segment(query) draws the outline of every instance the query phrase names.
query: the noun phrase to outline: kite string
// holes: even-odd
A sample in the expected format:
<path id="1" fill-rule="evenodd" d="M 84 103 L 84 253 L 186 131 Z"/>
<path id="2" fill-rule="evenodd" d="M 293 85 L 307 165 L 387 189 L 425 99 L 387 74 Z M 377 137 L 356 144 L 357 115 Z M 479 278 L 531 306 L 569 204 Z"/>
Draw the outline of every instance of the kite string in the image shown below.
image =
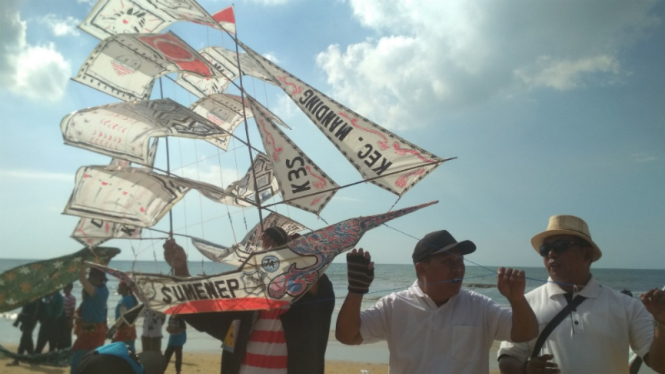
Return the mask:
<path id="1" fill-rule="evenodd" d="M 234 147 L 233 149 L 233 153 L 236 170 L 236 176 L 238 176 L 240 175 L 239 170 L 238 163 L 237 152 L 236 151 L 237 147 Z M 245 232 L 249 230 L 247 224 L 246 216 L 244 210 L 243 211 L 243 220 L 245 228 Z M 235 138 L 231 138 L 234 143 L 235 146 Z M 251 164 L 251 159 L 250 162 Z"/>
<path id="2" fill-rule="evenodd" d="M 221 152 L 219 148 L 217 148 L 217 153 L 219 168 L 220 180 L 221 186 L 222 188 L 226 188 L 225 183 L 224 185 L 223 170 L 221 158 Z M 235 243 L 237 244 L 237 239 L 232 219 L 230 212 L 229 206 L 228 204 L 224 204 L 226 207 L 227 214 L 231 228 L 232 233 L 234 242 Z"/>

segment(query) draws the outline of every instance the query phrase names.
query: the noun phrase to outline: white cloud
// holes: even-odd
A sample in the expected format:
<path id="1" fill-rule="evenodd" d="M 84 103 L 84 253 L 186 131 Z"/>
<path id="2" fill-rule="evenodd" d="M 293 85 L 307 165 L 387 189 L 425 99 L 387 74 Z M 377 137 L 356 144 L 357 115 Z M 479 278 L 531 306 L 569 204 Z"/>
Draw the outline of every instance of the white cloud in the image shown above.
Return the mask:
<path id="1" fill-rule="evenodd" d="M 221 186 L 223 181 L 225 187 L 240 178 L 234 169 L 222 169 L 217 165 L 197 166 L 194 165 L 190 166 L 186 166 L 183 168 L 175 171 L 181 176 L 186 178 L 211 184 L 217 186 Z"/>
<path id="2" fill-rule="evenodd" d="M 288 120 L 294 118 L 295 114 L 300 111 L 291 98 L 285 95 L 280 95 L 277 99 L 277 101 L 270 110 L 277 115 L 281 119 L 288 122 Z"/>
<path id="3" fill-rule="evenodd" d="M 248 0 L 248 2 L 256 3 L 269 6 L 283 5 L 288 3 L 293 0 Z"/>
<path id="4" fill-rule="evenodd" d="M 554 61 L 548 57 L 542 57 L 531 67 L 524 69 L 517 69 L 514 74 L 524 81 L 528 86 L 535 87 L 548 87 L 559 90 L 571 90 L 580 86 L 584 76 L 593 73 L 608 73 L 619 74 L 620 63 L 613 57 L 606 55 L 601 55 L 581 59 L 574 61 Z"/>
<path id="5" fill-rule="evenodd" d="M 654 156 L 645 152 L 641 152 L 637 153 L 632 153 L 631 158 L 634 162 L 639 163 L 645 163 L 652 162 L 657 160 L 657 157 Z"/>
<path id="6" fill-rule="evenodd" d="M 27 23 L 21 20 L 17 0 L 8 0 L 0 3 L 0 86 L 4 87 L 17 96 L 23 96 L 34 100 L 49 101 L 57 101 L 64 95 L 64 91 L 70 75 L 70 65 L 56 49 L 52 43 L 40 46 L 29 45 L 26 40 Z"/>
<path id="7" fill-rule="evenodd" d="M 74 182 L 75 175 L 71 174 L 61 173 L 56 173 L 34 170 L 0 170 L 0 178 L 27 180 L 51 181 L 58 182 L 60 181 L 64 182 Z"/>
<path id="8" fill-rule="evenodd" d="M 263 54 L 263 58 L 264 57 L 270 61 L 279 65 L 280 61 L 276 56 L 274 53 L 268 52 L 270 53 L 267 53 Z"/>
<path id="9" fill-rule="evenodd" d="M 77 26 L 81 21 L 73 17 L 69 16 L 65 19 L 59 19 L 55 14 L 50 14 L 39 18 L 39 22 L 49 27 L 55 36 L 65 36 L 69 35 L 76 36 L 81 35 L 77 28 Z"/>
<path id="10" fill-rule="evenodd" d="M 389 127 L 411 127 L 423 122 L 430 122 L 442 113 L 483 102 L 494 97 L 513 97 L 533 89 L 571 90 L 589 84 L 614 82 L 623 75 L 619 52 L 637 39 L 649 33 L 661 20 L 650 13 L 656 1 L 628 2 L 617 0 L 606 2 L 583 2 L 572 0 L 553 2 L 526 2 L 517 0 L 496 2 L 389 0 L 349 0 L 354 16 L 364 26 L 374 32 L 374 37 L 346 47 L 331 45 L 317 56 L 317 64 L 324 70 L 335 97 L 372 119 Z"/>

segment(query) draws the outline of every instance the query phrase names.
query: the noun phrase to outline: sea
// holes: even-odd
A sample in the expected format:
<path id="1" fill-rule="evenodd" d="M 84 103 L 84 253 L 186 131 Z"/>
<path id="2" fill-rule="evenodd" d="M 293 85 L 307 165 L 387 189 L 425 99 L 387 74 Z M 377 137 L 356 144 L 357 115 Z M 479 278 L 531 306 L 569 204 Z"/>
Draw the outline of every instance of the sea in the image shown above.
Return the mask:
<path id="1" fill-rule="evenodd" d="M 335 340 L 334 331 L 337 315 L 347 293 L 346 264 L 332 263 L 326 273 L 333 284 L 336 297 L 335 310 L 332 318 L 330 338 L 326 358 L 332 360 L 357 361 L 375 363 L 388 363 L 387 345 L 383 343 L 366 345 L 361 349 L 342 345 Z M 665 270 L 623 269 L 592 269 L 592 273 L 601 284 L 619 290 L 629 289 L 635 297 L 653 288 L 662 288 L 665 281 Z M 380 298 L 393 292 L 405 290 L 415 282 L 415 271 L 412 264 L 376 264 L 375 279 L 371 286 L 370 291 L 363 299 L 363 309 L 375 304 Z M 467 266 L 464 287 L 487 296 L 502 305 L 508 305 L 507 300 L 495 289 L 497 268 L 491 267 Z M 220 342 L 189 327 L 185 351 L 220 354 Z M 120 270 L 150 273 L 168 273 L 168 267 L 164 262 L 148 261 L 125 261 L 113 260 L 109 266 Z M 0 314 L 0 344 L 4 346 L 17 346 L 20 338 L 20 331 L 12 325 L 19 310 L 12 311 Z M 232 270 L 229 266 L 206 261 L 188 263 L 191 274 L 206 274 L 210 275 Z M 547 282 L 547 273 L 544 268 L 520 268 L 526 272 L 527 280 L 527 292 Z M 120 298 L 116 291 L 118 282 L 115 278 L 109 277 L 108 286 L 110 293 L 108 304 L 109 325 L 114 322 L 115 308 Z M 35 260 L 0 259 L 0 273 Z M 76 281 L 72 294 L 77 297 L 77 303 L 80 303 L 81 285 Z M 137 336 L 142 333 L 142 318 L 137 323 Z M 164 337 L 168 340 L 168 333 L 164 330 Z M 166 346 L 166 340 L 161 346 Z"/>

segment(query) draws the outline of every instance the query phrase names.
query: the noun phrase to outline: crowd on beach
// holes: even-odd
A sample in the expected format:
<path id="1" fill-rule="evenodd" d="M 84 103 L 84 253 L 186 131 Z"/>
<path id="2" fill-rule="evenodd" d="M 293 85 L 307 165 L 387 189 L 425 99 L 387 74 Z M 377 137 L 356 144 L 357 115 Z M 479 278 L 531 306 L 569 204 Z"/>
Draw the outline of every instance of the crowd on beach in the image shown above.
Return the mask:
<path id="1" fill-rule="evenodd" d="M 531 244 L 549 274 L 545 284 L 525 294 L 526 276 L 524 271 L 502 267 L 498 269 L 496 288 L 511 304 L 506 309 L 487 297 L 461 287 L 465 272 L 464 256 L 476 251 L 476 245 L 470 240 L 457 241 L 447 230 L 434 231 L 418 241 L 412 254 L 416 280 L 408 289 L 387 295 L 370 308 L 361 311 L 362 299 L 373 283 L 375 266 L 368 251 L 353 248 L 347 255 L 348 291 L 336 321 L 335 336 L 342 344 L 355 345 L 387 341 L 390 373 L 489 373 L 489 350 L 495 340 L 501 342 L 497 357 L 501 374 L 566 373 L 636 373 L 640 366 L 628 367 L 629 349 L 636 353 L 642 362 L 658 373 L 665 373 L 665 291 L 654 288 L 635 298 L 597 283 L 590 267 L 603 256 L 585 221 L 573 215 L 551 216 L 546 230 L 532 237 Z M 136 356 L 134 325 L 121 318 L 138 305 L 128 284 L 120 283 L 117 290 L 122 297 L 116 309 L 117 324 L 112 327 L 112 344 L 107 344 L 106 305 L 108 294 L 105 273 L 82 265 L 79 279 L 84 289 L 80 306 L 76 309 L 70 286 L 66 287 L 64 297 L 58 292 L 25 307 L 17 320 L 23 332 L 19 353 L 32 353 L 32 332 L 38 318 L 41 324 L 36 352 L 40 352 L 48 340 L 50 350 L 65 348 L 70 343 L 56 337 L 71 336 L 72 325 L 77 338 L 72 347 L 71 373 L 163 373 L 172 355 L 176 356 L 176 372 L 180 373 L 187 325 L 221 341 L 221 374 L 313 374 L 325 372 L 325 357 L 335 300 L 332 283 L 323 273 L 303 296 L 289 306 L 271 310 L 212 312 L 171 316 L 168 321 L 169 343 L 163 355 L 161 349 L 163 314 L 145 310 L 141 355 Z M 176 277 L 190 277 L 185 251 L 171 238 L 164 243 L 164 257 Z M 261 247 L 265 250 L 282 246 L 294 238 L 278 227 L 265 229 L 261 237 Z"/>

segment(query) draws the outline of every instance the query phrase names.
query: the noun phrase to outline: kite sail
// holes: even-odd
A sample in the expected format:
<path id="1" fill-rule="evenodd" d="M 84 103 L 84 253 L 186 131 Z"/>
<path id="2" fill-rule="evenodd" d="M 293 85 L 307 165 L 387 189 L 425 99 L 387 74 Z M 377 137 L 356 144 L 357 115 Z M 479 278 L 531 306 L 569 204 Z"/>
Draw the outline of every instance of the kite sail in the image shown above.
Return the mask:
<path id="1" fill-rule="evenodd" d="M 184 314 L 239 310 L 260 310 L 277 308 L 297 301 L 319 279 L 336 256 L 354 247 L 366 232 L 394 219 L 436 203 L 436 201 L 420 205 L 372 216 L 349 219 L 302 236 L 281 247 L 251 254 L 245 264 L 234 271 L 211 276 L 184 278 L 155 274 L 130 274 L 102 266 L 91 265 L 110 274 L 130 285 L 139 299 L 151 310 L 169 314 Z"/>
<path id="2" fill-rule="evenodd" d="M 122 239 L 134 239 L 141 238 L 142 229 L 138 227 L 90 218 L 81 218 L 79 222 L 71 236 L 73 238 L 80 243 L 90 248 L 96 247 L 113 238 Z"/>
<path id="3" fill-rule="evenodd" d="M 262 110 L 256 103 L 254 99 L 248 96 L 249 102 L 255 117 L 260 134 L 276 175 L 282 197 L 287 204 L 318 215 L 337 191 L 338 185 L 321 170 L 296 144 L 292 142 Z"/>
<path id="4" fill-rule="evenodd" d="M 240 42 L 236 40 L 252 59 L 262 67 L 295 103 L 355 167 L 365 179 L 391 192 L 401 196 L 439 165 L 446 161 L 418 147 L 340 104 L 308 85 Z"/>
<path id="5" fill-rule="evenodd" d="M 230 205 L 246 207 L 255 205 L 257 193 L 261 203 L 266 201 L 272 197 L 278 192 L 279 186 L 272 167 L 272 164 L 265 154 L 259 153 L 243 178 L 230 184 L 225 190 L 226 196 L 219 202 Z"/>
<path id="6" fill-rule="evenodd" d="M 83 260 L 102 264 L 106 264 L 121 251 L 117 248 L 105 247 L 98 247 L 92 251 L 86 248 L 69 255 L 25 264 L 11 269 L 0 274 L 0 313 L 15 309 L 47 295 L 60 290 L 68 284 L 78 280 L 80 267 Z"/>
<path id="7" fill-rule="evenodd" d="M 272 213 L 263 220 L 263 230 L 260 223 L 256 224 L 247 234 L 241 242 L 230 247 L 217 244 L 197 238 L 192 238 L 192 243 L 199 252 L 212 261 L 235 266 L 239 266 L 245 263 L 250 254 L 259 250 L 261 233 L 266 229 L 270 227 L 280 227 L 290 236 L 307 228 L 305 226 L 289 218 L 277 213 Z"/>
<path id="8" fill-rule="evenodd" d="M 109 104 L 104 106 L 89 108 L 74 112 L 64 117 L 61 123 L 61 128 L 65 144 L 75 146 L 106 155 L 149 166 L 154 159 L 150 139 L 156 137 L 174 136 L 199 139 L 208 139 L 229 134 L 226 130 L 189 109 L 170 99 Z"/>
<path id="9" fill-rule="evenodd" d="M 229 195 L 220 188 L 206 183 L 193 181 L 188 179 L 162 175 L 145 168 L 137 168 L 129 167 L 118 170 L 112 169 L 107 166 L 87 166 L 79 169 L 76 175 L 76 181 L 74 190 L 63 213 L 65 214 L 114 222 L 132 226 L 145 227 L 150 227 L 154 225 L 191 189 L 195 189 L 208 198 L 217 202 L 223 201 Z"/>
<path id="10" fill-rule="evenodd" d="M 193 0 L 166 1 L 162 0 L 100 0 L 95 6 L 87 17 L 78 27 L 84 31 L 101 40 L 116 34 L 129 33 L 159 33 L 173 23 L 179 21 L 191 21 L 235 33 L 235 19 L 232 7 L 226 8 L 212 16 Z"/>
<path id="11" fill-rule="evenodd" d="M 80 69 L 77 75 L 73 80 L 123 100 L 128 101 L 149 99 L 155 79 L 169 73 L 187 72 L 204 77 L 210 77 L 221 74 L 217 69 L 191 47 L 172 32 L 164 34 L 120 34 L 112 36 L 100 42 Z"/>
<path id="12" fill-rule="evenodd" d="M 193 111 L 217 125 L 226 131 L 226 134 L 218 136 L 212 139 L 206 139 L 209 143 L 213 144 L 222 149 L 227 150 L 232 134 L 238 125 L 242 123 L 245 119 L 253 117 L 253 113 L 248 104 L 243 105 L 243 101 L 240 96 L 228 94 L 212 94 L 199 100 L 190 106 Z M 290 129 L 290 127 L 273 114 L 266 108 L 259 104 L 261 109 L 274 121 L 282 126 Z"/>

